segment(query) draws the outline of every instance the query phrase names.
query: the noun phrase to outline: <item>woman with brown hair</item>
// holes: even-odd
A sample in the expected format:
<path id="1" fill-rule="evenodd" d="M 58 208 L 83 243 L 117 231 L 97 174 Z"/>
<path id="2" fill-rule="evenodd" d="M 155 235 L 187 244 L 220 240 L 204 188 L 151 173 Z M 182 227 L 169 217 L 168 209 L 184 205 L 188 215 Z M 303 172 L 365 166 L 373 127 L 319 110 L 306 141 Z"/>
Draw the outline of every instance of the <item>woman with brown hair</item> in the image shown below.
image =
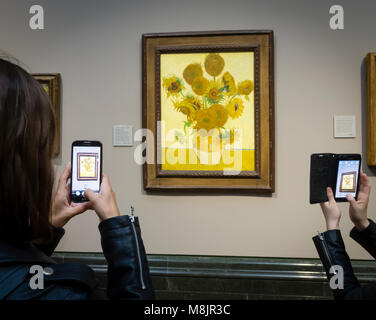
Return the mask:
<path id="1" fill-rule="evenodd" d="M 87 299 L 91 297 L 95 284 L 94 273 L 88 266 L 81 264 L 58 264 L 50 257 L 64 233 L 63 226 L 73 217 L 89 209 L 94 209 L 100 220 L 99 227 L 103 251 L 108 263 L 108 294 L 110 298 L 139 299 L 150 299 L 154 297 L 145 251 L 142 241 L 138 219 L 132 216 L 120 215 L 115 196 L 107 175 L 103 175 L 100 191 L 98 195 L 90 190 L 85 191 L 88 202 L 79 204 L 71 203 L 69 193 L 69 183 L 71 168 L 69 163 L 59 180 L 55 196 L 52 198 L 54 175 L 52 160 L 55 130 L 54 116 L 48 95 L 37 81 L 22 68 L 8 61 L 0 59 L 0 299 Z M 36 265 L 45 269 L 43 287 L 34 288 L 31 284 L 32 275 L 30 268 Z"/>

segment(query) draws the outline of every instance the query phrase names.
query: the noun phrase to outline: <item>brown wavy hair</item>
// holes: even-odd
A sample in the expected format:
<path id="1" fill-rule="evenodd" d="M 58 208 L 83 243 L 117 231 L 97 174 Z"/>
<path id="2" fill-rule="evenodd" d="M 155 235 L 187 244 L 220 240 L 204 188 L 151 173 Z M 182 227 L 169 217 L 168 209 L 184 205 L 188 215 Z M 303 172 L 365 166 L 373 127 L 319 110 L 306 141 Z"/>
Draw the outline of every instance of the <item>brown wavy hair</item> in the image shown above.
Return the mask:
<path id="1" fill-rule="evenodd" d="M 27 72 L 22 68 L 8 61 L 0 59 L 0 238 L 9 242 L 41 241 L 50 237 L 51 233 L 50 219 L 52 191 L 54 180 L 54 172 L 52 160 L 55 130 L 55 119 L 49 97 L 40 84 Z"/>

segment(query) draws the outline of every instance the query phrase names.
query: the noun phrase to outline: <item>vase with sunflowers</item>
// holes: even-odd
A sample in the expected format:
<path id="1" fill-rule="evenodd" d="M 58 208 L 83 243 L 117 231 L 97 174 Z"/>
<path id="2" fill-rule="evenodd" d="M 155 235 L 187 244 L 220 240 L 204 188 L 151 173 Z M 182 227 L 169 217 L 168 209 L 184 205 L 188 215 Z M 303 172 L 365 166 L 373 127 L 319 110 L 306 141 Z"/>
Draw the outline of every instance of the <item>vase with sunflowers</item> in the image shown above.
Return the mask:
<path id="1" fill-rule="evenodd" d="M 227 146 L 233 144 L 237 137 L 236 128 L 229 128 L 227 125 L 229 119 L 238 119 L 242 117 L 245 107 L 244 99 L 249 102 L 249 95 L 254 91 L 254 84 L 252 80 L 244 80 L 238 83 L 231 73 L 225 70 L 225 59 L 218 53 L 208 53 L 203 64 L 195 62 L 187 65 L 180 76 L 172 75 L 173 76 L 163 78 L 162 86 L 176 111 L 184 115 L 185 118 L 183 126 L 185 135 L 190 137 L 191 144 L 201 164 L 215 164 L 219 162 L 221 158 L 221 152 Z"/>

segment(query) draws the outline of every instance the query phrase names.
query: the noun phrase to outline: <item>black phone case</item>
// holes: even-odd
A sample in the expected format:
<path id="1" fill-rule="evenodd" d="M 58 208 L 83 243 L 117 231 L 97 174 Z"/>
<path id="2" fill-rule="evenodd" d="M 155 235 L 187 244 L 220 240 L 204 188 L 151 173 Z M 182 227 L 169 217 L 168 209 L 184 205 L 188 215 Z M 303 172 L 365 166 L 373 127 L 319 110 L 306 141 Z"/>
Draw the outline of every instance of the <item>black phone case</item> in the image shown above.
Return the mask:
<path id="1" fill-rule="evenodd" d="M 326 192 L 326 188 L 335 186 L 336 176 L 337 159 L 335 154 L 325 153 L 327 154 L 312 154 L 311 157 L 310 180 L 310 202 L 311 204 L 324 202 L 328 201 Z"/>

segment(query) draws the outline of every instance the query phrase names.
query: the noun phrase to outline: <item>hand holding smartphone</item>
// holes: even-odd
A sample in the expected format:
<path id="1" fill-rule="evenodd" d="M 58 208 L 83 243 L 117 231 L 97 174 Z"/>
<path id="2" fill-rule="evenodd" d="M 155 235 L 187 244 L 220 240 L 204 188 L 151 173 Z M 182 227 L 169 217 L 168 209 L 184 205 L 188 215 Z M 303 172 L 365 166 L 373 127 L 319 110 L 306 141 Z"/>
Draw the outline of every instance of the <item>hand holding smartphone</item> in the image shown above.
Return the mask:
<path id="1" fill-rule="evenodd" d="M 361 158 L 360 154 L 339 154 L 324 153 L 320 154 L 312 154 L 311 157 L 310 182 L 310 203 L 320 203 L 328 201 L 326 190 L 327 187 L 331 187 L 333 191 L 336 202 L 343 202 L 347 201 L 346 196 L 348 194 L 352 195 L 356 200 L 357 198 L 359 183 L 359 177 L 361 162 Z"/>
<path id="2" fill-rule="evenodd" d="M 98 141 L 81 140 L 72 142 L 71 165 L 71 188 L 70 193 L 72 202 L 78 203 L 88 201 L 84 196 L 85 189 L 91 189 L 94 193 L 99 193 L 102 180 L 102 143 Z"/>

